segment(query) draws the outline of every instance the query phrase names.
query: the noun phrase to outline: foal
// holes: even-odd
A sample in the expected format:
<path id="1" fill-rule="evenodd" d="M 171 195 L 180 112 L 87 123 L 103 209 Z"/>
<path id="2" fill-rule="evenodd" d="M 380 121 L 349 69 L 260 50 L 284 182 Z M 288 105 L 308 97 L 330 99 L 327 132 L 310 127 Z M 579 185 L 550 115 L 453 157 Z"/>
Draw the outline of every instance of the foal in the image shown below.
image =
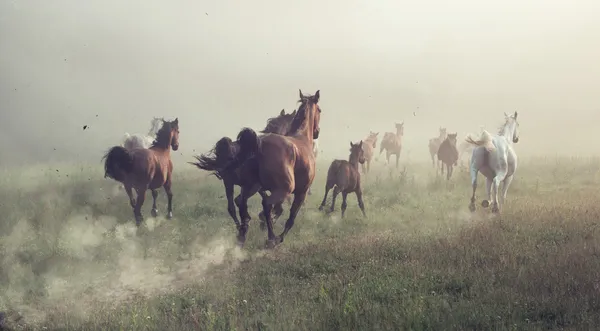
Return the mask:
<path id="1" fill-rule="evenodd" d="M 365 160 L 362 140 L 357 144 L 350 143 L 351 146 L 349 160 L 334 160 L 331 164 L 328 171 L 325 189 L 325 194 L 319 210 L 322 210 L 325 205 L 329 190 L 335 186 L 333 194 L 330 212 L 333 212 L 335 208 L 335 201 L 337 196 L 341 191 L 343 200 L 341 208 L 343 218 L 347 207 L 347 195 L 350 193 L 356 193 L 359 206 L 365 218 L 366 214 L 362 197 L 362 190 L 360 180 L 360 173 L 358 169 L 358 164 L 364 164 Z"/>

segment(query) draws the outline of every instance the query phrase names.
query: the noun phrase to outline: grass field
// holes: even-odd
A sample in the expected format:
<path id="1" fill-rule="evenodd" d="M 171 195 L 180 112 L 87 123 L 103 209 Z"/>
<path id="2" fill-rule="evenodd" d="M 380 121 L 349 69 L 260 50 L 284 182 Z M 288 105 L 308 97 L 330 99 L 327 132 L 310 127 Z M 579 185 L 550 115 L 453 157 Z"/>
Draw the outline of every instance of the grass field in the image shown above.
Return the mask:
<path id="1" fill-rule="evenodd" d="M 228 216 L 221 182 L 186 164 L 176 164 L 174 183 L 174 220 L 150 219 L 150 193 L 143 210 L 147 225 L 135 233 L 132 212 L 124 193 L 116 188 L 116 182 L 104 179 L 101 166 L 54 165 L 4 171 L 0 185 L 0 311 L 5 312 L 4 325 L 11 329 L 78 330 L 536 330 L 553 329 L 576 330 L 592 329 L 600 325 L 600 249 L 599 208 L 600 159 L 549 158 L 522 161 L 501 215 L 495 217 L 478 206 L 485 194 L 484 179 L 480 178 L 477 212 L 469 213 L 470 180 L 465 170 L 458 170 L 450 183 L 438 177 L 428 163 L 411 163 L 398 170 L 385 168 L 379 161 L 368 178 L 363 178 L 367 220 L 362 217 L 354 196 L 350 196 L 346 219 L 340 219 L 339 206 L 332 216 L 318 211 L 328 162 L 320 162 L 312 193 L 285 242 L 273 251 L 262 250 L 267 234 L 259 229 L 256 215 L 261 202 L 257 196 L 250 200 L 252 220 L 247 245 L 242 251 L 235 246 L 235 227 Z M 160 191 L 159 212 L 164 215 L 167 197 Z M 279 233 L 289 208 L 286 202 L 286 212 L 276 226 Z"/>

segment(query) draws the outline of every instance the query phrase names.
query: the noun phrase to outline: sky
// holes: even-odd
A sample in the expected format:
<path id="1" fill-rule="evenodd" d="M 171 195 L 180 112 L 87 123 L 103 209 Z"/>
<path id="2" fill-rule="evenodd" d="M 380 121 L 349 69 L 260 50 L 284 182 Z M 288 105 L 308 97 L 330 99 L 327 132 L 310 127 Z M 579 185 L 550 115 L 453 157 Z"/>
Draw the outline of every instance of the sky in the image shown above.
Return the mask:
<path id="1" fill-rule="evenodd" d="M 107 148 L 120 144 L 125 133 L 147 133 L 152 117 L 180 118 L 180 157 L 189 161 L 192 154 L 208 151 L 221 136 L 235 137 L 242 127 L 263 128 L 268 118 L 277 115 L 283 107 L 289 112 L 297 107 L 298 89 L 311 94 L 320 89 L 322 109 L 320 147 L 326 157 L 347 158 L 349 142 L 365 138 L 370 131 L 394 131 L 394 122 L 405 121 L 405 157 L 428 158 L 428 139 L 436 136 L 440 125 L 462 136 L 478 132 L 481 125 L 493 132 L 503 121 L 505 113 L 519 112 L 520 140 L 515 147 L 520 156 L 561 155 L 596 155 L 600 109 L 597 96 L 600 85 L 600 2 L 588 0 L 473 1 L 469 0 L 373 1 L 292 1 L 258 0 L 254 1 L 60 0 L 0 0 L 0 165 L 57 161 L 98 162 Z"/>

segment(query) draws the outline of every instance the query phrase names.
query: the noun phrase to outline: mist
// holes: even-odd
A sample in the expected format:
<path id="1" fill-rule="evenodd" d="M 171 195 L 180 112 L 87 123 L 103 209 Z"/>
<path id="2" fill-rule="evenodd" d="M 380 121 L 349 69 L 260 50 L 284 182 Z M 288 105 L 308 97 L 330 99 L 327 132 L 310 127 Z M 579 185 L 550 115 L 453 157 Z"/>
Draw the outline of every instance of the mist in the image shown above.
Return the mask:
<path id="1" fill-rule="evenodd" d="M 321 150 L 330 157 L 347 157 L 348 142 L 363 139 L 370 131 L 394 131 L 394 122 L 405 121 L 405 148 L 411 159 L 427 157 L 427 142 L 442 125 L 462 139 L 467 132 L 478 133 L 480 125 L 494 132 L 506 113 L 519 111 L 521 141 L 515 146 L 521 156 L 552 155 L 593 155 L 597 151 L 590 147 L 600 115 L 596 94 L 600 86 L 600 66 L 595 65 L 600 55 L 600 3 L 591 1 L 507 1 L 500 3 L 469 1 L 315 1 L 291 2 L 269 1 L 125 1 L 16 1 L 0 1 L 0 159 L 2 165 L 57 161 L 76 162 L 99 162 L 104 150 L 121 143 L 124 133 L 147 133 L 152 116 L 180 119 L 180 156 L 189 160 L 192 154 L 208 151 L 221 136 L 235 136 L 244 125 L 261 130 L 267 118 L 276 115 L 283 107 L 289 112 L 297 107 L 298 89 L 308 94 L 321 90 Z"/>

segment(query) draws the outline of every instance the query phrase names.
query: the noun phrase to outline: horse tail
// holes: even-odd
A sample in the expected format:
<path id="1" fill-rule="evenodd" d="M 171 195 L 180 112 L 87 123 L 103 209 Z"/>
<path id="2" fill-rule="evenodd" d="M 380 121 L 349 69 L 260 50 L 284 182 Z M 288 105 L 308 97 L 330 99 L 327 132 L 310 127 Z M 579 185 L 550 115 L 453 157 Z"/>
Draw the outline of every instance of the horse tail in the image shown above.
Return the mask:
<path id="1" fill-rule="evenodd" d="M 489 151 L 496 149 L 492 142 L 492 137 L 490 133 L 485 130 L 483 130 L 479 139 L 478 140 L 474 140 L 470 135 L 467 136 L 466 141 L 470 144 L 478 146 L 483 146 Z"/>
<path id="2" fill-rule="evenodd" d="M 222 175 L 220 172 L 229 162 L 233 161 L 235 157 L 233 141 L 228 137 L 222 137 L 215 145 L 211 152 L 194 157 L 198 162 L 187 162 L 205 171 L 212 171 L 217 178 L 222 179 Z"/>
<path id="3" fill-rule="evenodd" d="M 131 173 L 134 169 L 133 158 L 132 154 L 125 148 L 121 146 L 114 146 L 104 155 L 103 160 L 105 160 L 104 169 L 105 167 L 105 177 L 111 178 L 117 181 L 122 182 L 127 174 Z"/>
<path id="4" fill-rule="evenodd" d="M 252 129 L 247 127 L 242 129 L 239 133 L 237 137 L 238 142 L 240 147 L 240 151 L 238 155 L 238 161 L 243 162 L 256 154 L 260 151 L 260 140 L 256 132 Z"/>

